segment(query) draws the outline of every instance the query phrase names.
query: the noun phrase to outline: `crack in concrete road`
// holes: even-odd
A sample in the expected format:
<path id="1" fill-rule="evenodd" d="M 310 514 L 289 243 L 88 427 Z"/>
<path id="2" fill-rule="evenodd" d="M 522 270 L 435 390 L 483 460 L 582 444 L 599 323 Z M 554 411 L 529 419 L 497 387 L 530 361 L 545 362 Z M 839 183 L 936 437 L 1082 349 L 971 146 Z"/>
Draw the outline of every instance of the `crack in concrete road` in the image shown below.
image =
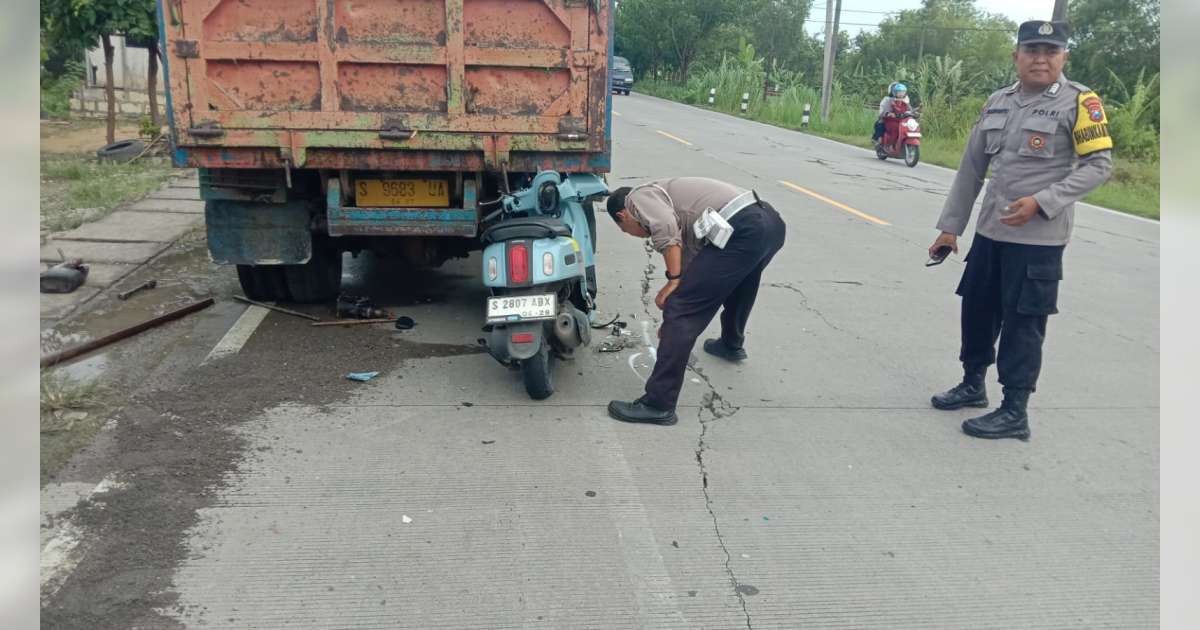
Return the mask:
<path id="1" fill-rule="evenodd" d="M 806 310 L 816 315 L 828 326 L 832 329 L 849 335 L 859 340 L 863 340 L 860 336 L 842 328 L 832 322 L 818 309 L 810 304 L 810 299 L 802 289 L 789 282 L 777 282 L 770 283 L 766 286 L 789 290 L 801 296 L 801 307 Z"/>
<path id="2" fill-rule="evenodd" d="M 731 566 L 732 558 L 719 525 L 708 486 L 708 473 L 703 454 L 708 448 L 706 441 L 709 424 L 721 419 L 731 417 L 740 410 L 718 393 L 709 376 L 690 360 L 686 369 L 697 376 L 704 384 L 707 390 L 702 397 L 702 402 L 697 412 L 697 418 L 701 427 L 695 456 L 701 477 L 705 506 L 713 522 L 714 532 L 718 543 L 725 557 L 724 567 L 734 593 L 738 600 L 743 612 L 748 630 L 752 630 L 752 619 L 738 579 Z M 655 251 L 647 239 L 644 243 L 647 260 L 643 273 L 641 298 L 644 313 L 650 321 L 657 321 L 657 317 L 650 309 L 651 300 L 650 296 L 651 278 L 655 270 L 654 258 Z M 708 421 L 704 418 L 706 410 L 711 417 Z"/>

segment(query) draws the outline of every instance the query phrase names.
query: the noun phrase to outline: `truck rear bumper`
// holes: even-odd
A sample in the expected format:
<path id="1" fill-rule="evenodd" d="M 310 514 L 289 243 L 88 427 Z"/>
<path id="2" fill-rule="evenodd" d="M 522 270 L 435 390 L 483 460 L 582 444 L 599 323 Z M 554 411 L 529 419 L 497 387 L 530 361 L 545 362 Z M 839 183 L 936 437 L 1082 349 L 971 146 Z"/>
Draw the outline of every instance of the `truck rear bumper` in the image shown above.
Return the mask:
<path id="1" fill-rule="evenodd" d="M 327 212 L 328 228 L 330 236 L 375 235 L 402 236 L 448 236 L 472 238 L 477 235 L 478 219 L 476 182 L 470 179 L 463 181 L 463 203 L 461 208 L 430 208 L 346 207 L 342 205 L 343 196 L 340 181 L 336 178 L 328 180 L 327 199 Z"/>

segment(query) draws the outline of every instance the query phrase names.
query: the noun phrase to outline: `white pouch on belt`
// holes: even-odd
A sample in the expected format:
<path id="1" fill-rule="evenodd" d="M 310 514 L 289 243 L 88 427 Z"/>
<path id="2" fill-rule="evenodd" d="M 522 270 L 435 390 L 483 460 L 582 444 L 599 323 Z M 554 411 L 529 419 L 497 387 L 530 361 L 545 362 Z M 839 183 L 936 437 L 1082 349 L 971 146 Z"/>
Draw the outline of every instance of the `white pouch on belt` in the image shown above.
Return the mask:
<path id="1" fill-rule="evenodd" d="M 723 249 L 734 232 L 734 228 L 729 222 L 736 214 L 746 207 L 757 202 L 757 197 L 753 191 L 748 191 L 732 199 L 719 212 L 711 208 L 706 208 L 699 219 L 693 225 L 693 230 L 696 237 L 712 244 L 718 248 Z"/>

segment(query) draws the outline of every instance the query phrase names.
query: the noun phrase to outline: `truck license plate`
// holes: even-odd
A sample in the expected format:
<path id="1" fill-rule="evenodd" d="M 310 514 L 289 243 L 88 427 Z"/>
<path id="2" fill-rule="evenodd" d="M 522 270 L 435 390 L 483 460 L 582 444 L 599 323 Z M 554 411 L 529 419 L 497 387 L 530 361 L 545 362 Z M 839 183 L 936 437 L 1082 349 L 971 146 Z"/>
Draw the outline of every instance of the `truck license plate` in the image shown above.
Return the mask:
<path id="1" fill-rule="evenodd" d="M 356 185 L 356 199 L 358 207 L 448 207 L 450 202 L 447 181 L 432 179 L 389 179 L 387 180 L 357 180 Z"/>
<path id="2" fill-rule="evenodd" d="M 553 319 L 557 311 L 556 294 L 539 295 L 511 296 L 489 297 L 487 307 L 487 323 L 507 323 Z"/>

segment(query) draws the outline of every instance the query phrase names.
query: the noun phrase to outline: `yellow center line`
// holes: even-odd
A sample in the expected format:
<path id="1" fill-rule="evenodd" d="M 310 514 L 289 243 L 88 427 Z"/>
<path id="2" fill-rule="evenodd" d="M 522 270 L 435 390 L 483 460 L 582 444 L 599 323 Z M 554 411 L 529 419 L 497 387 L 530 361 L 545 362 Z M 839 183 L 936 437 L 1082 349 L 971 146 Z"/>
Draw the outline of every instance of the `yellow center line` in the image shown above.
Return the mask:
<path id="1" fill-rule="evenodd" d="M 890 223 L 831 199 L 825 196 L 784 180 L 777 181 L 784 186 L 822 201 L 856 216 L 873 223 L 884 226 L 890 226 Z"/>
<path id="2" fill-rule="evenodd" d="M 690 142 L 683 139 L 661 130 L 656 130 L 658 134 L 660 134 L 671 139 L 683 144 L 687 146 L 694 146 Z"/>

